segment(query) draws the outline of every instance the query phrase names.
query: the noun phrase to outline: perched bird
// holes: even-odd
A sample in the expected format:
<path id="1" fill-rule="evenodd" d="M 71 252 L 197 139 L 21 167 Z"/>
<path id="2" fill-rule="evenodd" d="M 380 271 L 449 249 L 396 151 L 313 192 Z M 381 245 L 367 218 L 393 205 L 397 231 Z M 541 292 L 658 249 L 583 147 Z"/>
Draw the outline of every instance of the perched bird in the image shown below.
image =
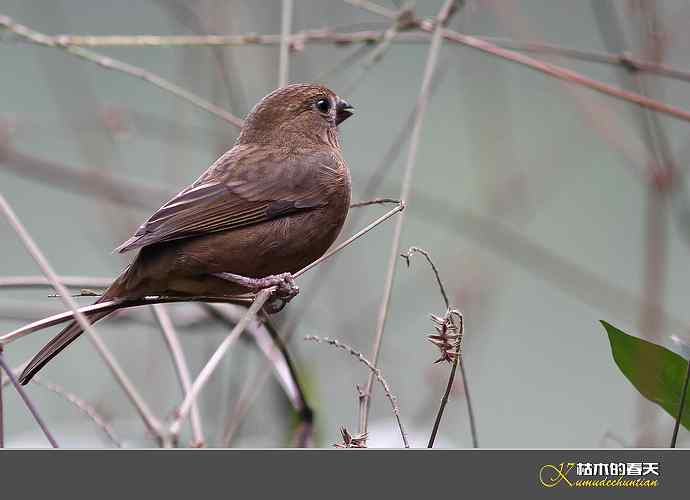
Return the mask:
<path id="1" fill-rule="evenodd" d="M 234 147 L 221 156 L 194 182 L 161 207 L 126 241 L 117 248 L 117 252 L 139 249 L 139 253 L 97 302 L 123 298 L 134 299 L 149 296 L 189 297 L 196 296 L 232 298 L 267 286 L 280 285 L 288 290 L 293 286 L 290 275 L 323 255 L 340 233 L 349 209 L 351 188 L 349 170 L 341 155 L 337 126 L 352 115 L 351 106 L 326 87 L 316 84 L 294 84 L 275 90 L 260 101 L 248 115 Z M 73 321 L 47 344 L 31 361 L 20 376 L 20 382 L 25 385 L 42 367 L 80 335 L 83 329 Z M 94 313 L 87 319 L 95 323 L 112 311 Z"/>

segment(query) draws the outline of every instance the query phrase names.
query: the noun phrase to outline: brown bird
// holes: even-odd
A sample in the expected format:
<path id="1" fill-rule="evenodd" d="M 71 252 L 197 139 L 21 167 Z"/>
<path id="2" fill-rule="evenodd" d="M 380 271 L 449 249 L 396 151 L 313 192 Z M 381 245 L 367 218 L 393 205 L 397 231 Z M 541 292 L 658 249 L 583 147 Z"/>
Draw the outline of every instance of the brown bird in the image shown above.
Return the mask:
<path id="1" fill-rule="evenodd" d="M 326 87 L 316 84 L 294 84 L 274 91 L 262 99 L 249 114 L 234 147 L 221 156 L 199 178 L 156 211 L 130 238 L 117 248 L 118 253 L 140 248 L 139 254 L 106 291 L 98 302 L 121 298 L 134 299 L 149 296 L 189 297 L 196 296 L 233 298 L 269 286 L 278 285 L 288 292 L 295 289 L 290 275 L 323 255 L 340 233 L 349 209 L 351 188 L 349 171 L 342 155 L 336 126 L 352 115 L 351 106 Z M 80 335 L 83 329 L 73 321 L 47 344 L 31 361 L 20 376 L 20 382 L 25 385 L 42 367 Z M 94 313 L 88 318 L 93 324 L 113 311 Z"/>

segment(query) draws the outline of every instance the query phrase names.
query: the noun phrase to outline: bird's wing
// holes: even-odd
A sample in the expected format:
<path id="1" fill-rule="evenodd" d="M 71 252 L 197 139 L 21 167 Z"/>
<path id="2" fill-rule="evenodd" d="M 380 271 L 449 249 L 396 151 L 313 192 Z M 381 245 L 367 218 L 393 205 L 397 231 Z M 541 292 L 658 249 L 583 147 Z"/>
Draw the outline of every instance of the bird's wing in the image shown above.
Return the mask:
<path id="1" fill-rule="evenodd" d="M 255 146 L 236 146 L 216 161 L 197 181 L 170 200 L 141 225 L 134 235 L 114 250 L 121 253 L 152 244 L 249 226 L 293 213 L 326 205 L 333 181 L 338 175 L 338 160 L 331 152 L 315 151 L 300 155 Z"/>

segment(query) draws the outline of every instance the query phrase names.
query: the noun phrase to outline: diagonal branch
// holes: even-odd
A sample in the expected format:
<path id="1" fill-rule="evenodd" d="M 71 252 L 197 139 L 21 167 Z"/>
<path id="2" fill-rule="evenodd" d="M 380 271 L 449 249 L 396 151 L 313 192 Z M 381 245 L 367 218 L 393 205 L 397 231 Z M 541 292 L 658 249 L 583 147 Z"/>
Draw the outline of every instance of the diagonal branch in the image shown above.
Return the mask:
<path id="1" fill-rule="evenodd" d="M 192 104 L 214 115 L 239 128 L 243 125 L 243 120 L 229 112 L 217 106 L 165 79 L 156 74 L 135 66 L 84 48 L 59 43 L 56 39 L 17 23 L 7 16 L 0 15 L 0 27 L 23 39 L 35 44 L 58 49 L 98 65 L 104 68 L 118 71 L 143 80 Z"/>
<path id="2" fill-rule="evenodd" d="M 243 317 L 219 346 L 196 378 L 190 389 L 186 394 L 182 403 L 176 412 L 176 417 L 170 427 L 170 432 L 173 437 L 179 435 L 181 427 L 189 413 L 193 404 L 226 353 L 244 331 L 245 327 L 249 324 L 271 296 L 275 290 L 275 286 L 263 290 L 258 293 L 252 304 Z"/>
<path id="3" fill-rule="evenodd" d="M 54 271 L 43 254 L 40 250 L 7 202 L 0 193 L 0 210 L 37 264 L 59 294 L 63 302 L 74 314 L 74 318 L 86 333 L 88 338 L 91 339 L 98 352 L 117 380 L 139 413 L 146 427 L 162 442 L 162 426 L 143 399 L 100 337 L 83 314 L 65 286 L 59 281 L 59 277 Z"/>

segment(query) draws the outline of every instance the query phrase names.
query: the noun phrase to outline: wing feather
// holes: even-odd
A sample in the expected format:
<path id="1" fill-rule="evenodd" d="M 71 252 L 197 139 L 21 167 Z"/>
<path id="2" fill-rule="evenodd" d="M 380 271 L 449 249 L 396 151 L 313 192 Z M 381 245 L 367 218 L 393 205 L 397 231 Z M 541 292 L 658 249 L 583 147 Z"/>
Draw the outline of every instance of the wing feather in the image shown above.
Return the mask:
<path id="1" fill-rule="evenodd" d="M 219 158 L 197 181 L 171 199 L 158 210 L 126 241 L 115 250 L 120 253 L 156 243 L 235 229 L 263 222 L 296 212 L 324 206 L 338 171 L 339 159 L 327 151 L 296 152 L 292 150 L 271 150 L 254 145 L 237 146 Z"/>

